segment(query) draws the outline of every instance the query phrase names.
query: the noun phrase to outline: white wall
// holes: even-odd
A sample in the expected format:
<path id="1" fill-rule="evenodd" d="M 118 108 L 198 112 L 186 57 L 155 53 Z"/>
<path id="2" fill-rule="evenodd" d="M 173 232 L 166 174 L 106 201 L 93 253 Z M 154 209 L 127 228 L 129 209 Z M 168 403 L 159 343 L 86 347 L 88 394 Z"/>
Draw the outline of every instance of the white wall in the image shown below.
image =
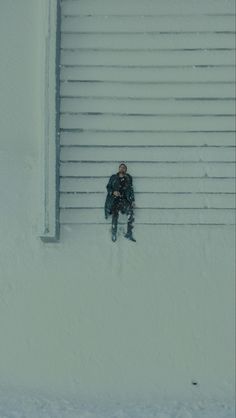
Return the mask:
<path id="1" fill-rule="evenodd" d="M 107 226 L 62 226 L 60 243 L 45 244 L 38 237 L 40 214 L 40 154 L 42 135 L 42 85 L 42 48 L 41 44 L 43 12 L 38 0 L 8 0 L 0 4 L 1 55 L 0 66 L 0 116 L 1 120 L 0 169 L 1 194 L 0 285 L 0 382 L 19 386 L 49 388 L 94 396 L 99 393 L 115 396 L 178 396 L 182 397 L 203 396 L 231 397 L 233 393 L 234 347 L 234 229 L 229 226 L 176 226 L 136 227 L 137 244 L 120 240 L 115 244 L 111 243 Z M 198 387 L 191 384 L 192 378 L 199 382 Z"/>

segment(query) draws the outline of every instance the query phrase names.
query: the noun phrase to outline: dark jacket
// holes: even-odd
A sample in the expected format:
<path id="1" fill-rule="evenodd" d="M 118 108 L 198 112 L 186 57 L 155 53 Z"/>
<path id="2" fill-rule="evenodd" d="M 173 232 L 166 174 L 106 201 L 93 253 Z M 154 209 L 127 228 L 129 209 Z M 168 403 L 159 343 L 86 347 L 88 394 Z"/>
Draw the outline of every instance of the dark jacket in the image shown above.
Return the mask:
<path id="1" fill-rule="evenodd" d="M 107 219 L 111 212 L 112 207 L 116 198 L 113 194 L 114 191 L 119 191 L 120 182 L 119 181 L 119 173 L 116 173 L 111 176 L 108 183 L 106 187 L 107 189 L 107 198 L 106 196 L 104 211 L 105 209 L 105 218 Z M 125 177 L 126 183 L 124 191 L 124 195 L 123 198 L 127 200 L 131 205 L 135 200 L 133 186 L 132 176 L 130 174 L 126 173 L 124 177 Z"/>

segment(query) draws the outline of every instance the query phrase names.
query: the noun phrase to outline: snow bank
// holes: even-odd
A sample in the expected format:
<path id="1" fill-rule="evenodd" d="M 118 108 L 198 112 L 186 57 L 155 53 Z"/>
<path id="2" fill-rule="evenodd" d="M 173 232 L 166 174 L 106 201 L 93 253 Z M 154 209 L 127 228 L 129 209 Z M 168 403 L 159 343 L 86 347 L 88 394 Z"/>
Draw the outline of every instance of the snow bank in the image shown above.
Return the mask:
<path id="1" fill-rule="evenodd" d="M 80 399 L 79 396 L 72 398 L 33 392 L 29 393 L 10 388 L 2 387 L 0 390 L 0 418 L 235 418 L 235 412 L 233 403 L 211 399 L 186 401 L 168 400 L 141 402 L 136 400 L 128 401 L 116 401 L 113 399 L 95 399 L 88 401 Z"/>

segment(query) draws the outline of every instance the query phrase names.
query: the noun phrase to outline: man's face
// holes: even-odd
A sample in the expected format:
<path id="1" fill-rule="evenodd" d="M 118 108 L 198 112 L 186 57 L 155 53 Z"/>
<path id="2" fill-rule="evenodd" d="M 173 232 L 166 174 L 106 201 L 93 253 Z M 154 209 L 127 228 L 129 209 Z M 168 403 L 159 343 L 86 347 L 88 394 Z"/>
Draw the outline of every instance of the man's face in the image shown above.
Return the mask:
<path id="1" fill-rule="evenodd" d="M 127 169 L 125 165 L 121 164 L 119 168 L 119 173 L 123 175 L 126 173 Z"/>

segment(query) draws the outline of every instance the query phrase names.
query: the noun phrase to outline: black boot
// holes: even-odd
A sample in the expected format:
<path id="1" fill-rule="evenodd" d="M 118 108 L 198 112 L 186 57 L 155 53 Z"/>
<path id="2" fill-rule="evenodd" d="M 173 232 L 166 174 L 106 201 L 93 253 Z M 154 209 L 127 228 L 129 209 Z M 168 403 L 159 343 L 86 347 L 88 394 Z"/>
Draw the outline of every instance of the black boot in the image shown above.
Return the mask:
<path id="1" fill-rule="evenodd" d="M 117 239 L 117 229 L 116 225 L 112 225 L 112 240 L 114 243 Z"/>
<path id="2" fill-rule="evenodd" d="M 132 241 L 136 242 L 136 240 L 133 236 L 132 233 L 128 234 L 130 233 L 126 233 L 125 235 L 125 239 L 126 238 Z"/>
<path id="3" fill-rule="evenodd" d="M 136 239 L 133 237 L 132 232 L 132 226 L 128 225 L 127 229 L 127 233 L 125 234 L 125 238 L 126 238 L 132 241 L 136 242 Z"/>

